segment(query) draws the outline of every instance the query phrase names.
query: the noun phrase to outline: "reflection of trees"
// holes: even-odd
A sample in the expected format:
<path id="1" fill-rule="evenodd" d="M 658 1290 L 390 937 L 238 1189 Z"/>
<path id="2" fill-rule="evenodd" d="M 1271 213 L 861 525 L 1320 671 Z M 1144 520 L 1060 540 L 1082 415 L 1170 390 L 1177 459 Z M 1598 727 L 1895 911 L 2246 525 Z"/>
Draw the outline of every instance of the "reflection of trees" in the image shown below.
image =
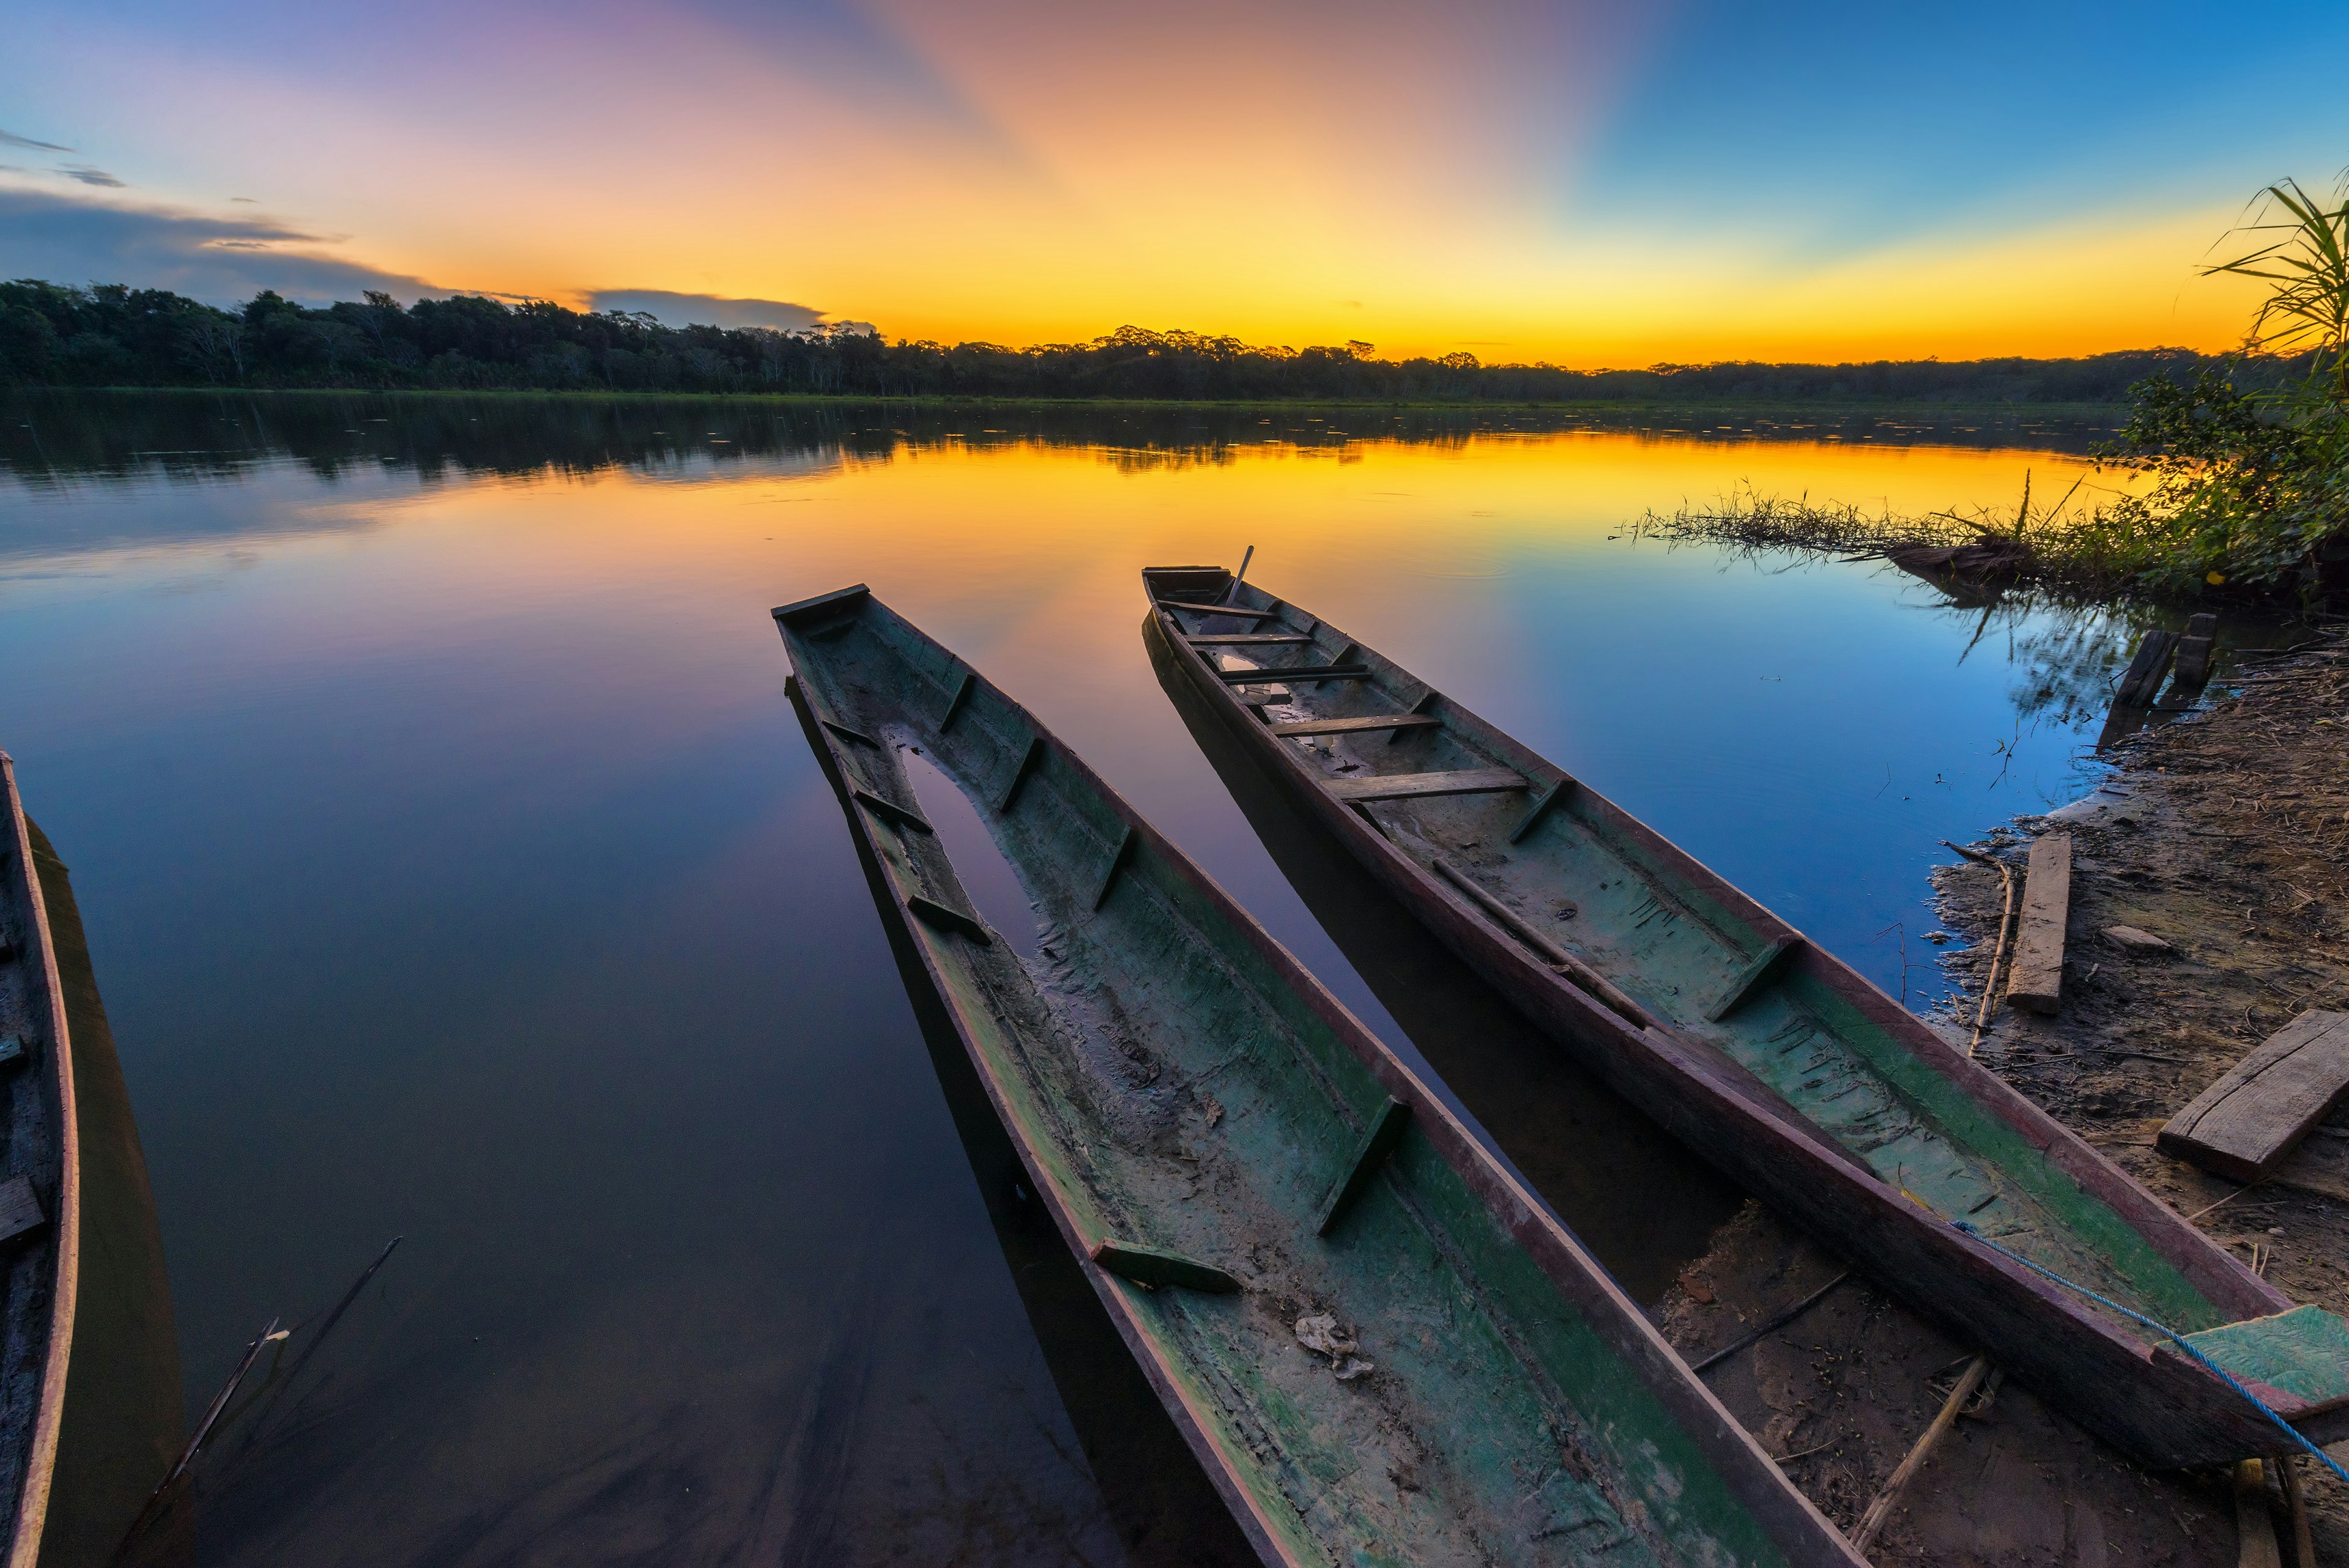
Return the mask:
<path id="1" fill-rule="evenodd" d="M 2085 448 L 2099 432 L 2092 422 L 2062 432 L 1995 426 L 1980 415 L 1936 420 L 1862 413 L 1790 419 L 1753 412 L 1399 408 L 1041 403 L 1023 406 L 740 397 L 482 393 L 259 393 L 195 390 L 157 392 L 33 391 L 0 395 L 0 465 L 30 482 L 160 473 L 169 477 L 231 476 L 290 455 L 323 477 L 388 468 L 435 477 L 447 470 L 513 476 L 676 466 L 695 454 L 719 466 L 756 459 L 885 460 L 902 449 L 1024 446 L 1089 449 L 1129 472 L 1227 464 L 1244 450 L 1278 449 L 1349 461 L 1369 439 L 1460 448 L 1474 440 L 1546 438 L 1568 430 L 1630 430 L 1654 440 L 1815 440 L 1837 432 L 1848 438 L 1992 446 L 2016 441 Z M 229 379 L 250 335 L 239 323 L 185 350 Z M 344 355 L 368 335 L 368 318 L 360 312 L 344 337 L 312 345 L 317 355 Z M 585 366 L 552 356 L 544 373 L 585 377 Z M 272 329 L 316 335 L 313 323 L 287 319 Z"/>
<path id="2" fill-rule="evenodd" d="M 1937 596 L 1929 612 L 1964 623 L 1968 638 L 1961 662 L 1987 644 L 1998 645 L 2014 678 L 2009 693 L 2020 726 L 2030 729 L 2047 723 L 2069 728 L 2093 721 L 2111 710 L 2115 684 L 2147 629 L 2178 630 L 2189 611 L 2140 600 L 2100 603 L 2067 598 L 2046 591 L 2016 591 Z M 2220 649 L 2212 685 L 2223 688 L 2231 676 L 2236 650 L 2290 643 L 2299 624 L 2285 619 L 2235 611 L 2220 614 Z"/>
<path id="3" fill-rule="evenodd" d="M 2043 595 L 2017 593 L 1971 606 L 1951 601 L 1941 607 L 1950 614 L 1973 621 L 1965 656 L 1971 656 L 1986 642 L 2002 644 L 2006 665 L 2014 676 L 2009 694 L 2020 720 L 2033 727 L 2044 721 L 2069 727 L 2099 715 L 2111 705 L 2111 680 L 2127 663 L 2145 628 L 2173 619 L 2147 607 L 2071 603 Z"/>

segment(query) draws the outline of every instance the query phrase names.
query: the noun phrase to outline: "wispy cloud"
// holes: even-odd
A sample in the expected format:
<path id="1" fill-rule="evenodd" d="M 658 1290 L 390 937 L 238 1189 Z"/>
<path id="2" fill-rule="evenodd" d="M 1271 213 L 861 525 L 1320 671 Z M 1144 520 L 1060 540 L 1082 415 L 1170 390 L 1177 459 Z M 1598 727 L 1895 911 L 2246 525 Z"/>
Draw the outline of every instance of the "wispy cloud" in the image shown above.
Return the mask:
<path id="1" fill-rule="evenodd" d="M 755 298 L 737 298 L 642 289 L 594 291 L 590 296 L 591 308 L 599 311 L 643 312 L 668 325 L 705 325 L 724 327 L 762 326 L 795 330 L 814 325 L 823 319 L 823 311 L 792 303 Z"/>
<path id="2" fill-rule="evenodd" d="M 67 165 L 59 170 L 66 178 L 88 186 L 117 189 L 125 188 L 126 182 L 109 172 L 88 165 Z"/>
<path id="3" fill-rule="evenodd" d="M 70 192 L 0 188 L 0 276 L 44 278 L 59 283 L 118 282 L 171 290 L 215 304 L 238 304 L 264 288 L 309 304 L 357 298 L 366 289 L 381 289 L 407 300 L 451 291 L 313 249 L 327 241 L 285 224 L 256 216 L 222 217 L 169 208 L 119 206 Z"/>
<path id="4" fill-rule="evenodd" d="M 29 150 L 60 153 L 71 153 L 78 150 L 26 137 L 0 129 L 0 146 L 16 147 Z"/>

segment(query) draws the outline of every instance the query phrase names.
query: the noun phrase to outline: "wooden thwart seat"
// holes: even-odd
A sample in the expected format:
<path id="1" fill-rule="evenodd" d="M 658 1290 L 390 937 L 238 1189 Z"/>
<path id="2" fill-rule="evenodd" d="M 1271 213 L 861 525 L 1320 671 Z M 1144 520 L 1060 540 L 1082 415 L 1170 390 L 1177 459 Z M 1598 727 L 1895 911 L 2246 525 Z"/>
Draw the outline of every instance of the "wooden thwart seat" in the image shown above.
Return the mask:
<path id="1" fill-rule="evenodd" d="M 1276 724 L 1269 727 L 1269 733 L 1277 736 L 1296 737 L 1370 732 L 1441 725 L 1442 721 L 1430 716 L 1416 714 L 1392 715 L 1318 719 Z"/>
<path id="2" fill-rule="evenodd" d="M 1235 605 L 1216 605 L 1161 601 L 1161 607 L 1167 610 L 1211 615 L 1227 615 L 1256 620 L 1278 619 L 1280 612 L 1273 610 L 1252 610 Z"/>
<path id="3" fill-rule="evenodd" d="M 1486 769 L 1329 779 L 1325 787 L 1339 799 L 1356 803 L 1380 800 L 1522 790 L 1528 786 L 1526 778 L 1511 769 Z"/>
<path id="4" fill-rule="evenodd" d="M 1330 665 L 1257 668 L 1225 669 L 1218 672 L 1222 679 L 1228 684 L 1244 685 L 1270 680 L 1370 678 L 1371 673 L 1367 666 L 1358 664 L 1333 664 Z"/>
<path id="5" fill-rule="evenodd" d="M 1185 640 L 1194 645 L 1309 645 L 1313 640 L 1310 635 L 1303 634 L 1281 634 L 1244 633 L 1240 634 L 1188 634 Z"/>

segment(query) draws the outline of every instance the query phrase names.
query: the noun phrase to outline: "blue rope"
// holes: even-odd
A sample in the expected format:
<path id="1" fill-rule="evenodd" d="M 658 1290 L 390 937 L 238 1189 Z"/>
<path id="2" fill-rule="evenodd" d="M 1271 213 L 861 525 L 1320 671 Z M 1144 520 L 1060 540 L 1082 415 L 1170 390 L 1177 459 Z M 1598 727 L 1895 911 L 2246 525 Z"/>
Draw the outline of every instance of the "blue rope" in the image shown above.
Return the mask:
<path id="1" fill-rule="evenodd" d="M 1964 1220 L 1952 1220 L 1953 1226 L 1994 1251 L 2055 1283 L 2116 1312 L 2171 1341 L 2186 1355 L 2213 1374 L 2263 1414 L 2296 1445 L 2310 1453 L 2344 1481 L 2349 1483 L 2349 1471 L 2252 1392 L 2247 1387 L 2172 1328 L 2132 1310 L 1997 1243 Z"/>

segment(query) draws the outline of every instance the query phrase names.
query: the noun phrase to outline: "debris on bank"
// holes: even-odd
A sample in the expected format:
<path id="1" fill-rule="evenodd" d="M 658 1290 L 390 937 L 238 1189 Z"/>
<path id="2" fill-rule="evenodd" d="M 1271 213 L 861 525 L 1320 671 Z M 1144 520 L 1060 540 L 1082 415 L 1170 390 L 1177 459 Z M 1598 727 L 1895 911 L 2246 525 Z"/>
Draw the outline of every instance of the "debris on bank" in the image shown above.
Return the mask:
<path id="1" fill-rule="evenodd" d="M 2203 1167 L 2228 1164 L 2183 1114 L 2256 1053 L 2329 1039 L 2324 1015 L 2349 1006 L 2349 637 L 2332 634 L 2243 679 L 2240 692 L 2192 718 L 2118 739 L 2106 752 L 2118 770 L 2093 797 L 2044 818 L 2025 818 L 1973 850 L 2019 869 L 2033 845 L 2061 832 L 2072 840 L 2073 861 L 2060 1011 L 2050 1017 L 1995 1007 L 1977 1051 L 1983 1061 L 2299 1302 L 2349 1313 L 2349 1109 L 2303 1104 L 2295 1125 L 2269 1131 L 2263 1157 L 2238 1154 L 2240 1181 Z M 1972 945 L 1943 957 L 1969 1004 L 1981 994 L 2002 915 L 2002 879 L 1996 865 L 1971 858 L 1935 875 L 1939 914 Z M 2349 1491 L 2308 1460 L 2296 1461 L 2320 1562 L 2349 1562 Z M 2293 1561 L 2289 1522 L 2278 1514 L 2285 1563 Z"/>
<path id="2" fill-rule="evenodd" d="M 2302 1014 L 2349 1009 L 2349 636 L 2323 639 L 2261 670 L 2206 713 L 2112 742 L 2116 774 L 2091 799 L 1993 834 L 1934 877 L 1940 919 L 1971 945 L 1944 955 L 1958 991 L 1936 1023 L 1961 1048 L 1972 1035 L 1994 948 L 2004 953 L 1976 1053 L 1988 1065 L 2299 1301 L 2349 1313 L 2349 1108 L 2333 1110 L 2254 1184 L 2227 1179 L 2157 1149 L 2163 1127 Z M 1917 1316 L 1761 1206 L 1749 1203 L 1659 1308 L 1664 1333 L 1795 1481 L 1843 1530 L 1855 1530 L 1951 1399 L 1976 1349 Z M 2233 1565 L 2260 1560 L 2261 1531 L 2272 1534 L 2282 1565 L 2301 1565 L 2282 1467 L 2268 1464 L 2249 1480 L 2227 1470 L 2145 1471 L 2013 1385 L 1984 1380 L 1895 1501 L 1868 1554 L 1878 1564 Z M 2009 1004 L 2035 849 L 2044 895 L 2068 837 L 2068 897 L 2063 901 L 2055 978 L 2024 977 L 2016 1002 L 2054 1006 L 2050 1016 Z M 2349 1491 L 2304 1460 L 2292 1467 L 2319 1563 L 2349 1563 Z"/>

